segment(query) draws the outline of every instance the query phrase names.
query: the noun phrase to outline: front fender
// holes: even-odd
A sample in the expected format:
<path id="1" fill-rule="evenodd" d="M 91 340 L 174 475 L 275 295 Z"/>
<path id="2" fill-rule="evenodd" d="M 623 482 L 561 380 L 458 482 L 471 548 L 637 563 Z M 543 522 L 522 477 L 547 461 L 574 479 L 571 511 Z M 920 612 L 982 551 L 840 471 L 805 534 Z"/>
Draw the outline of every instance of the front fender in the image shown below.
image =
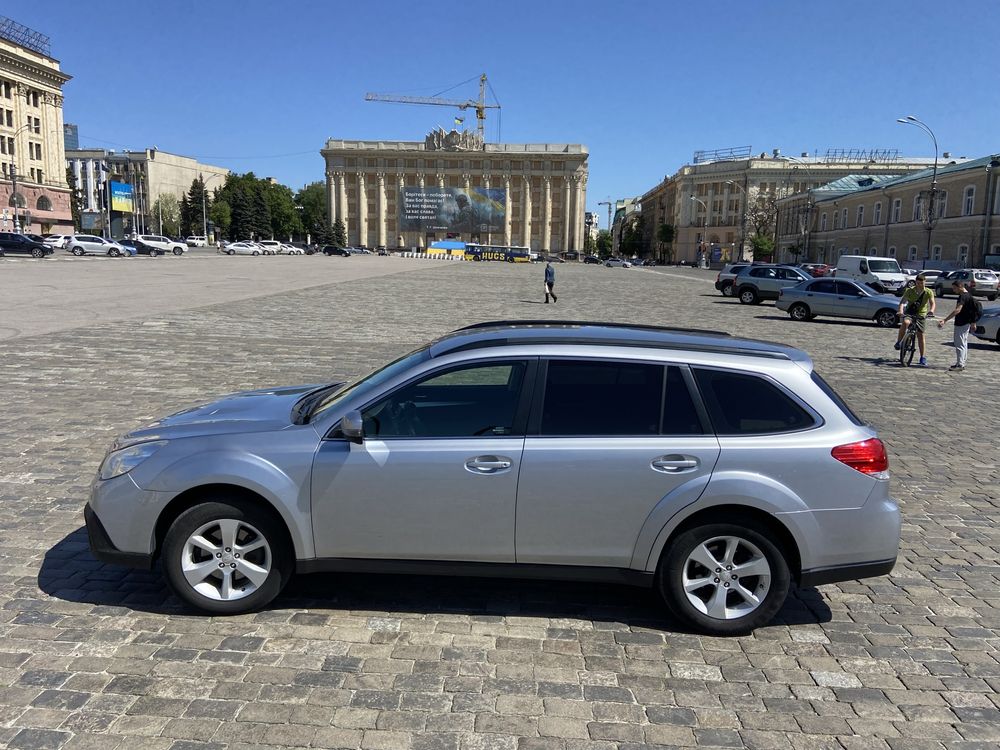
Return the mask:
<path id="1" fill-rule="evenodd" d="M 642 557 L 643 550 L 637 545 L 632 567 L 654 572 L 668 538 L 686 520 L 696 513 L 714 507 L 733 505 L 758 510 L 775 517 L 791 534 L 803 560 L 807 559 L 805 540 L 812 534 L 820 534 L 812 513 L 801 498 L 784 485 L 768 477 L 748 472 L 728 471 L 713 474 L 707 488 L 690 503 L 683 505 L 672 504 L 668 510 L 661 502 L 650 516 L 649 521 L 659 521 L 656 536 L 645 550 L 646 556 Z M 644 526 L 639 541 L 647 539 L 647 530 Z"/>
<path id="2" fill-rule="evenodd" d="M 259 456 L 242 451 L 213 450 L 191 455 L 164 466 L 152 479 L 143 482 L 143 489 L 166 494 L 173 498 L 185 492 L 202 486 L 220 484 L 233 485 L 258 494 L 282 517 L 291 537 L 297 559 L 314 557 L 314 548 L 312 540 L 308 473 L 311 469 L 306 469 L 306 475 L 298 478 L 291 477 L 271 462 Z"/>

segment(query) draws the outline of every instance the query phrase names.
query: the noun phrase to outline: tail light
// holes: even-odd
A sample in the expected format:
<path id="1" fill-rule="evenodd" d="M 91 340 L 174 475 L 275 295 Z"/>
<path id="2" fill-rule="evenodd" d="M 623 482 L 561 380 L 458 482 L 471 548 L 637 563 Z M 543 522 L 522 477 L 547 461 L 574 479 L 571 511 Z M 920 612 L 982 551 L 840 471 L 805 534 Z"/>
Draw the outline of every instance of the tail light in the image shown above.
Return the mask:
<path id="1" fill-rule="evenodd" d="M 862 473 L 870 475 L 878 479 L 888 479 L 888 459 L 883 442 L 877 438 L 871 438 L 863 441 L 838 446 L 832 449 L 831 454 L 837 460 Z"/>

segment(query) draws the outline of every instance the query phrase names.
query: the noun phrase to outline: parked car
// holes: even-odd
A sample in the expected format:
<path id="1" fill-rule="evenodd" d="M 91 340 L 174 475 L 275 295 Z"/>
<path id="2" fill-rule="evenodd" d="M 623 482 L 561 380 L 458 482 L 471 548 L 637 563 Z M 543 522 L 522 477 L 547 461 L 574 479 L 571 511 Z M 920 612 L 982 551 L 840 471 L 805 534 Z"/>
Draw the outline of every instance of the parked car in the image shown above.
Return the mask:
<path id="1" fill-rule="evenodd" d="M 100 237 L 82 234 L 80 235 L 72 235 L 66 245 L 65 250 L 76 256 L 82 256 L 87 254 L 98 255 L 105 255 L 113 257 L 118 257 L 124 255 L 124 250 L 118 242 Z"/>
<path id="2" fill-rule="evenodd" d="M 797 285 L 780 289 L 775 305 L 778 309 L 788 312 L 791 319 L 801 321 L 810 320 L 818 316 L 871 320 L 883 327 L 896 327 L 899 323 L 897 314 L 899 299 L 892 295 L 879 293 L 871 287 L 844 279 L 825 278 L 805 281 Z"/>
<path id="3" fill-rule="evenodd" d="M 944 272 L 934 269 L 927 269 L 925 270 L 918 270 L 913 277 L 914 282 L 917 275 L 923 275 L 925 279 L 925 288 L 933 288 L 934 284 L 937 280 Z"/>
<path id="4" fill-rule="evenodd" d="M 350 257 L 352 254 L 348 248 L 344 248 L 333 245 L 327 245 L 322 248 L 322 253 L 327 256 L 337 255 L 343 257 Z"/>
<path id="5" fill-rule="evenodd" d="M 599 265 L 603 263 L 600 258 L 596 256 L 590 255 L 584 256 L 584 264 L 595 264 Z"/>
<path id="6" fill-rule="evenodd" d="M 764 300 L 777 300 L 780 289 L 796 285 L 812 277 L 795 267 L 766 264 L 755 264 L 742 269 L 734 280 L 734 288 L 741 303 L 746 304 L 758 304 Z"/>
<path id="7" fill-rule="evenodd" d="M 549 263 L 560 264 L 565 263 L 564 259 L 557 255 L 546 255 L 541 259 L 545 262 Z"/>
<path id="8" fill-rule="evenodd" d="M 986 297 L 990 301 L 996 300 L 998 295 L 998 283 L 1000 279 L 994 271 L 987 269 L 960 269 L 938 277 L 932 286 L 937 297 L 943 297 L 947 294 L 954 294 L 952 284 L 956 281 L 962 281 L 973 295 Z"/>
<path id="9" fill-rule="evenodd" d="M 724 266 L 717 275 L 715 283 L 715 288 L 722 293 L 723 296 L 729 297 L 733 296 L 734 291 L 733 286 L 733 282 L 740 271 L 750 265 L 749 263 L 738 263 Z"/>
<path id="10" fill-rule="evenodd" d="M 189 236 L 184 239 L 185 244 L 189 247 L 207 247 L 207 237 L 203 236 Z"/>
<path id="11" fill-rule="evenodd" d="M 834 275 L 838 278 L 848 278 L 868 285 L 879 292 L 891 291 L 901 295 L 909 280 L 903 272 L 895 258 L 874 256 L 848 255 L 843 255 L 838 260 Z"/>
<path id="12" fill-rule="evenodd" d="M 799 268 L 815 278 L 823 277 L 829 275 L 831 270 L 830 265 L 819 263 L 803 263 L 798 265 Z"/>
<path id="13" fill-rule="evenodd" d="M 149 246 L 144 245 L 140 240 L 135 240 L 125 239 L 119 241 L 125 257 L 134 257 L 140 254 L 140 246 L 144 247 L 148 255 Z"/>
<path id="14" fill-rule="evenodd" d="M 157 559 L 172 590 L 188 605 L 219 615 L 255 611 L 272 601 L 295 571 L 395 571 L 567 577 L 654 587 L 683 626 L 718 635 L 744 633 L 769 622 L 784 602 L 792 581 L 803 587 L 886 574 L 895 566 L 900 534 L 900 511 L 889 495 L 888 457 L 874 429 L 859 418 L 815 371 L 808 355 L 791 347 L 696 330 L 621 325 L 531 321 L 477 324 L 442 337 L 353 383 L 271 388 L 234 395 L 176 413 L 117 438 L 100 464 L 84 514 L 92 551 L 99 560 L 150 569 Z M 593 399 L 610 383 L 629 384 L 628 399 Z M 417 466 L 421 491 L 412 491 Z"/>
<path id="15" fill-rule="evenodd" d="M 286 243 L 282 243 L 277 251 L 278 254 L 297 255 L 305 254 L 305 252 L 302 248 Z"/>
<path id="16" fill-rule="evenodd" d="M 154 257 L 160 254 L 171 253 L 175 255 L 183 255 L 187 250 L 186 244 L 174 241 L 165 236 L 159 235 L 138 235 L 137 239 L 149 248 L 148 254 Z"/>
<path id="17" fill-rule="evenodd" d="M 614 267 L 631 268 L 631 262 L 618 258 L 610 258 L 604 263 L 605 267 Z"/>
<path id="18" fill-rule="evenodd" d="M 53 248 L 58 249 L 64 249 L 71 235 L 57 234 L 49 234 L 43 236 L 43 242 Z"/>
<path id="19" fill-rule="evenodd" d="M 245 242 L 232 242 L 225 247 L 224 252 L 228 255 L 246 255 L 259 256 L 262 252 L 260 248 L 253 243 Z"/>
<path id="20" fill-rule="evenodd" d="M 270 240 L 261 240 L 256 243 L 260 246 L 263 255 L 273 255 L 278 254 L 281 248 L 282 244 L 280 241 Z"/>
<path id="21" fill-rule="evenodd" d="M 0 232 L 0 255 L 15 254 L 29 255 L 35 258 L 44 258 L 54 252 L 52 248 L 44 243 L 32 239 L 22 234 L 5 232 Z"/>
<path id="22" fill-rule="evenodd" d="M 973 330 L 974 335 L 981 340 L 994 342 L 1000 345 L 1000 306 L 984 308 L 983 316 L 977 321 Z"/>

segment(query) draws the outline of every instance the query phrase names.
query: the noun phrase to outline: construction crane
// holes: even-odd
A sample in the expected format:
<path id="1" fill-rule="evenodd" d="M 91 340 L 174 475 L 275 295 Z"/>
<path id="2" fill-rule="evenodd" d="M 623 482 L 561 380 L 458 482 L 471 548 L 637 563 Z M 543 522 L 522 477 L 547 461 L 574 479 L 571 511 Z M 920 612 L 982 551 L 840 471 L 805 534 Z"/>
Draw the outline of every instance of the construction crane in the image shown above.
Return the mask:
<path id="1" fill-rule="evenodd" d="M 598 205 L 604 205 L 608 206 L 608 227 L 609 234 L 611 230 L 612 216 L 612 206 L 615 204 L 609 198 L 607 201 L 603 201 L 598 203 Z"/>
<path id="2" fill-rule="evenodd" d="M 486 104 L 485 97 L 487 82 L 487 77 L 484 72 L 479 79 L 479 100 L 454 100 L 435 97 L 419 97 L 387 94 L 367 93 L 364 100 L 369 101 L 425 105 L 450 106 L 463 110 L 471 108 L 475 109 L 477 120 L 477 132 L 480 138 L 485 142 L 485 122 L 487 109 L 501 109 L 499 104 Z"/>

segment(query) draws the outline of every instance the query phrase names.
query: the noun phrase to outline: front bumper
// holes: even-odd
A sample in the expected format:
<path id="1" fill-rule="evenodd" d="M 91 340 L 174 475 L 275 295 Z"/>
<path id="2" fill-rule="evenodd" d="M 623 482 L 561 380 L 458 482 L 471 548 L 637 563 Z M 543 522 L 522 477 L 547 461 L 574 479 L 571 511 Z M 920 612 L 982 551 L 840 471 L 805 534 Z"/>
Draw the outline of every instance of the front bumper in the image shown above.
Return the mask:
<path id="1" fill-rule="evenodd" d="M 115 547 L 103 525 L 89 504 L 84 507 L 84 514 L 90 549 L 95 558 L 103 562 L 148 570 L 152 568 L 154 557 L 150 554 L 124 552 Z"/>

